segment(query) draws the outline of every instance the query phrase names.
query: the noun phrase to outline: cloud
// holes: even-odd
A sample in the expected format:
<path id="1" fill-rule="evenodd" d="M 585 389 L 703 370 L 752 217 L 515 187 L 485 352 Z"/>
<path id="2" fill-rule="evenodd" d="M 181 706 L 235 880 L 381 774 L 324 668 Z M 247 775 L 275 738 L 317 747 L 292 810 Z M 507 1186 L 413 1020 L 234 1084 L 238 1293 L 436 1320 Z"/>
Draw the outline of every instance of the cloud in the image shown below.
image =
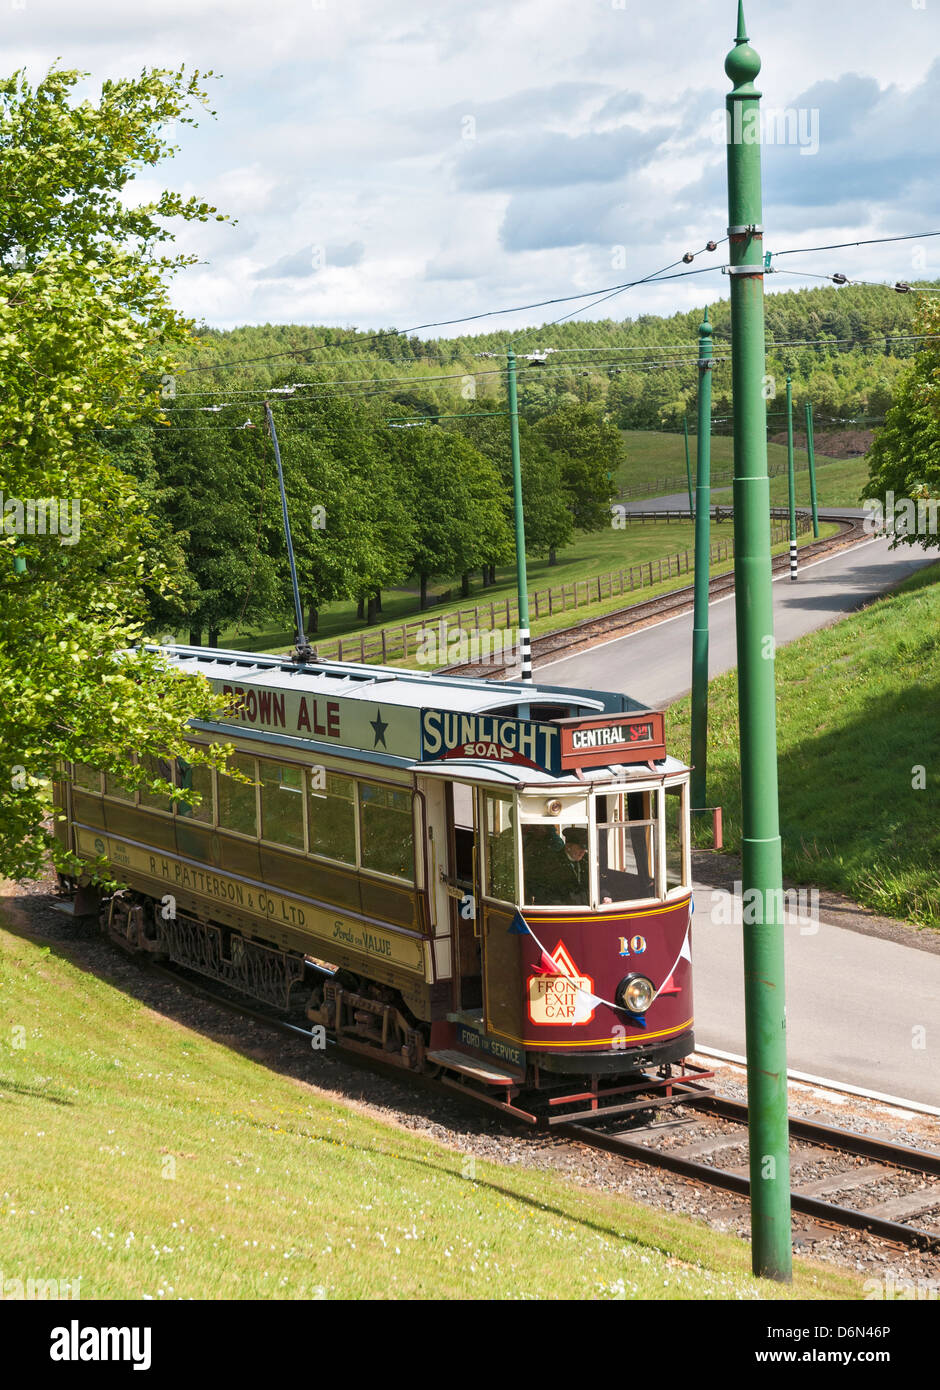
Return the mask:
<path id="1" fill-rule="evenodd" d="M 253 272 L 253 278 L 263 280 L 307 278 L 325 267 L 349 267 L 358 265 L 362 262 L 365 250 L 363 243 L 358 241 L 345 244 L 302 246 L 298 251 L 285 255 L 271 265 Z"/>

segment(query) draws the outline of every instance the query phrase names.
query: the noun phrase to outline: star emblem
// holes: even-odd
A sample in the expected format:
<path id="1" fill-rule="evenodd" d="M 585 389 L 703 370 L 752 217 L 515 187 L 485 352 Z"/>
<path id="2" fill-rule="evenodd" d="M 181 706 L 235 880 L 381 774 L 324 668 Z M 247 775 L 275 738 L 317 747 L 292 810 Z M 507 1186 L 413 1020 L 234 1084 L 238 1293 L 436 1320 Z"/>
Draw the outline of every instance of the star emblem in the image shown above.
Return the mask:
<path id="1" fill-rule="evenodd" d="M 389 724 L 381 719 L 381 710 L 377 708 L 375 720 L 369 722 L 374 731 L 374 748 L 378 747 L 381 742 L 382 747 L 387 748 L 385 733 Z"/>

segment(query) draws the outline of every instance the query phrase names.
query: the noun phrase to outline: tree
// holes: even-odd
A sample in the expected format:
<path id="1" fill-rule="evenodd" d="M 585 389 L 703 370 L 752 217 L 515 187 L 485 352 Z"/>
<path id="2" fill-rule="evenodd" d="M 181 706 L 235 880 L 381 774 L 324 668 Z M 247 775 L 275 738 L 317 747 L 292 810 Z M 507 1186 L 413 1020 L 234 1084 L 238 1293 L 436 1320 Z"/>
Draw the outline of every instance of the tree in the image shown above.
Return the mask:
<path id="1" fill-rule="evenodd" d="M 940 506 L 940 342 L 933 341 L 916 357 L 895 386 L 895 402 L 887 414 L 885 425 L 878 433 L 868 457 L 870 473 L 866 496 L 880 498 L 887 521 L 889 509 L 893 522 L 898 501 L 905 500 L 910 504 L 895 522 L 894 544 L 920 545 L 925 549 L 940 546 L 937 517 Z M 917 331 L 927 335 L 940 335 L 940 305 L 935 302 L 926 304 L 919 316 Z M 895 508 L 888 509 L 887 495 L 894 492 Z"/>
<path id="2" fill-rule="evenodd" d="M 564 487 L 570 503 L 575 527 L 587 531 L 601 530 L 610 525 L 610 502 L 613 495 L 613 478 L 626 457 L 625 447 L 618 429 L 590 406 L 569 406 L 543 418 L 534 428 L 534 435 L 560 459 Z"/>
<path id="3" fill-rule="evenodd" d="M 192 328 L 170 305 L 165 281 L 193 257 L 162 255 L 161 246 L 172 236 L 165 219 L 207 220 L 216 209 L 166 191 L 152 203 L 134 205 L 126 196 L 127 186 L 139 168 L 156 165 L 174 150 L 159 133 L 174 120 L 192 124 L 191 109 L 205 103 L 199 75 L 146 69 L 136 80 L 104 83 L 99 102 L 70 100 L 79 72 L 52 70 L 34 89 L 20 72 L 0 84 L 0 324 L 0 443 L 4 497 L 0 541 L 0 866 L 7 876 L 36 875 L 50 849 L 62 859 L 45 826 L 47 787 L 62 760 L 89 762 L 133 784 L 169 793 L 166 783 L 152 782 L 128 751 L 199 759 L 184 741 L 189 717 L 208 717 L 219 704 L 204 680 L 171 673 L 154 653 L 124 654 L 141 639 L 147 614 L 146 590 L 163 591 L 169 579 L 157 528 L 135 481 L 110 460 L 101 438 L 155 410 Z M 52 499 L 58 511 L 43 508 L 44 535 L 28 503 Z"/>

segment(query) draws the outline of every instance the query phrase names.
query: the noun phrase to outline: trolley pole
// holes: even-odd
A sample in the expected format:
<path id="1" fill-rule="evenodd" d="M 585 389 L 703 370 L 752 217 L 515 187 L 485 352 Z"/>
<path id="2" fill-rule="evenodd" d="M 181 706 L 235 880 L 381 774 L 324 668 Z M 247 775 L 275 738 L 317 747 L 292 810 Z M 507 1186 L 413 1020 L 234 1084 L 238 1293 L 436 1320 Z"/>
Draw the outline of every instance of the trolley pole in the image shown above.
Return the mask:
<path id="1" fill-rule="evenodd" d="M 772 585 L 765 401 L 762 392 L 765 364 L 762 229 L 761 147 L 753 132 L 759 128 L 760 94 L 754 84 L 762 63 L 746 37 L 743 0 L 739 0 L 737 40 L 724 69 L 734 86 L 727 98 L 729 215 L 734 431 L 734 509 L 736 611 L 742 804 L 742 885 L 749 921 L 743 928 L 748 1086 L 752 1267 L 755 1274 L 788 1283 L 792 1277 L 781 842 L 779 832 Z"/>
<path id="2" fill-rule="evenodd" d="M 794 437 L 793 426 L 792 377 L 788 372 L 786 386 L 788 453 L 788 489 L 790 582 L 795 582 L 798 577 L 798 554 L 795 505 Z"/>
<path id="3" fill-rule="evenodd" d="M 813 412 L 811 402 L 807 402 L 805 406 L 808 461 L 814 538 L 819 539 L 819 530 L 815 462 Z"/>
<path id="4" fill-rule="evenodd" d="M 516 361 L 514 351 L 510 348 L 507 355 L 509 408 L 510 418 L 513 480 L 513 500 L 519 623 L 519 640 L 521 652 L 521 680 L 529 683 L 532 679 L 531 649 L 527 587 L 524 518 L 523 511 L 516 375 Z"/>
<path id="5" fill-rule="evenodd" d="M 699 329 L 699 376 L 695 534 L 694 605 L 692 652 L 691 758 L 692 765 L 691 802 L 693 810 L 705 808 L 707 801 L 707 739 L 708 715 L 710 531 L 710 439 L 711 427 L 712 331 L 706 307 L 704 320 Z"/>
<path id="6" fill-rule="evenodd" d="M 273 415 L 268 401 L 264 401 L 264 408 L 267 426 L 272 442 L 275 456 L 282 509 L 282 520 L 288 556 L 295 611 L 296 631 L 296 646 L 293 658 L 297 664 L 305 665 L 316 657 L 306 637 L 304 630 L 301 603 L 288 512 L 281 458 Z"/>
<path id="7" fill-rule="evenodd" d="M 684 416 L 684 432 L 685 454 L 690 512 L 690 516 L 694 521 L 695 515 L 695 500 L 693 496 L 692 475 L 690 457 L 690 448 L 687 416 Z"/>

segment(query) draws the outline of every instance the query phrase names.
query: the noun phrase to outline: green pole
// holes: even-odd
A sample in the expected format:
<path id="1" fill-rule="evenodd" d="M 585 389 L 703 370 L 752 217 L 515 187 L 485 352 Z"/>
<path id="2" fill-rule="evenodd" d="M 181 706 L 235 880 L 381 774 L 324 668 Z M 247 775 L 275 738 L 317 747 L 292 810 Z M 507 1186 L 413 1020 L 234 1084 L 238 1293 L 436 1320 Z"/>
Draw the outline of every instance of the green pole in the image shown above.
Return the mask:
<path id="1" fill-rule="evenodd" d="M 686 462 L 690 515 L 694 520 L 695 514 L 695 502 L 693 496 L 692 475 L 690 457 L 690 450 L 688 424 L 687 415 L 684 420 L 685 458 Z"/>
<path id="2" fill-rule="evenodd" d="M 746 37 L 743 0 L 739 0 L 737 43 L 724 64 L 734 90 L 727 96 L 729 217 L 734 433 L 734 510 L 736 613 L 742 805 L 742 886 L 745 911 L 744 950 L 752 1258 L 754 1274 L 786 1282 L 792 1279 L 781 843 L 779 832 L 772 583 L 765 404 L 762 393 L 765 364 L 761 150 L 759 141 L 760 95 L 754 84 L 762 63 Z"/>
<path id="3" fill-rule="evenodd" d="M 819 528 L 815 466 L 814 433 L 812 403 L 807 401 L 805 408 L 808 459 L 814 539 L 819 537 Z"/>
<path id="4" fill-rule="evenodd" d="M 711 429 L 712 331 L 706 308 L 704 321 L 699 328 L 699 376 L 695 534 L 694 607 L 692 642 L 691 777 L 691 800 L 693 809 L 703 809 L 707 803 L 707 736 L 708 714 L 710 532 L 710 445 Z"/>
<path id="5" fill-rule="evenodd" d="M 788 372 L 786 386 L 788 454 L 788 490 L 790 582 L 795 582 L 798 577 L 798 556 L 795 499 L 794 445 L 793 422 L 792 377 Z"/>
<path id="6" fill-rule="evenodd" d="M 508 384 L 513 480 L 513 496 L 519 623 L 519 640 L 521 655 L 521 681 L 531 681 L 532 675 L 526 568 L 524 517 L 523 512 L 516 373 L 516 361 L 514 351 L 510 348 L 507 355 L 508 365 Z"/>

